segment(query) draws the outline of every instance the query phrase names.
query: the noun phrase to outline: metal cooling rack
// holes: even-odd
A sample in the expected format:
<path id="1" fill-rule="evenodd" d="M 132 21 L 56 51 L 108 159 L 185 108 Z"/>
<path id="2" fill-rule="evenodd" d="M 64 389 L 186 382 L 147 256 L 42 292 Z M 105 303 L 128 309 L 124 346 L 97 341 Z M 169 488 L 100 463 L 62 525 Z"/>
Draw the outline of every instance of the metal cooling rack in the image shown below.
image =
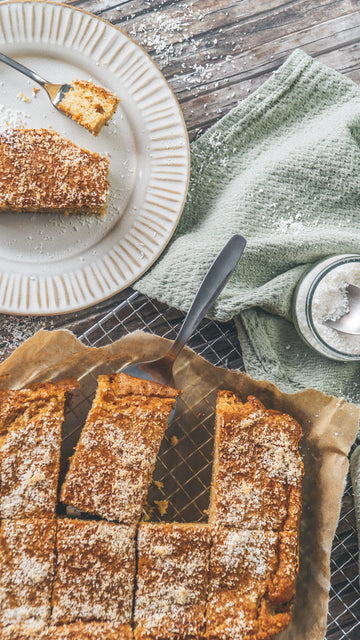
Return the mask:
<path id="1" fill-rule="evenodd" d="M 210 485 L 213 429 L 213 411 L 189 411 L 184 407 L 182 419 L 189 417 L 188 429 L 179 430 L 177 423 L 171 425 L 161 449 L 154 475 L 155 482 L 150 490 L 148 499 L 149 509 L 148 515 L 153 520 L 160 519 L 193 521 L 206 519 Z M 360 640 L 360 595 L 358 565 L 358 548 L 351 483 L 348 479 L 343 499 L 341 514 L 333 544 L 331 560 L 331 585 L 326 640 Z M 181 312 L 134 292 L 109 313 L 79 337 L 86 345 L 99 347 L 113 342 L 123 335 L 138 329 L 171 339 L 175 338 L 184 316 Z M 213 364 L 232 369 L 244 369 L 240 348 L 234 323 L 220 323 L 204 320 L 188 344 L 193 350 Z M 168 500 L 168 508 L 165 516 L 160 516 L 161 500 Z M 214 402 L 209 398 L 209 408 Z"/>

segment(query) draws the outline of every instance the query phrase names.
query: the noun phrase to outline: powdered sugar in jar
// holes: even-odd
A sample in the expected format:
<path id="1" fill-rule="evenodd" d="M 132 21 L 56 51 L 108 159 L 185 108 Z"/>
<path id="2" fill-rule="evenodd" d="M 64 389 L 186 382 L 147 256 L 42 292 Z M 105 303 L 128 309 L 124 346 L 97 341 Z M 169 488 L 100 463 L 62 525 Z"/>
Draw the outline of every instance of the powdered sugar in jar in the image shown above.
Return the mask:
<path id="1" fill-rule="evenodd" d="M 337 320 L 349 311 L 347 288 L 350 283 L 360 287 L 360 255 L 352 254 L 332 256 L 320 261 L 310 268 L 301 279 L 294 294 L 293 305 L 293 315 L 295 325 L 300 335 L 306 343 L 323 355 L 338 361 L 360 360 L 360 335 L 352 335 L 341 333 L 325 324 L 325 320 Z"/>

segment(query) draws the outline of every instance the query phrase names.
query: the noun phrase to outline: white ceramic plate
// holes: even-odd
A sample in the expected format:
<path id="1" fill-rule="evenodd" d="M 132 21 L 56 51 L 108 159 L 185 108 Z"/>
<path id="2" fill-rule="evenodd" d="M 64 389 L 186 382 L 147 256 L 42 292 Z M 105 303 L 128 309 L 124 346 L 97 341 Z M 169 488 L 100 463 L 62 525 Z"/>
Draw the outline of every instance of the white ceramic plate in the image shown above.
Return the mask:
<path id="1" fill-rule="evenodd" d="M 46 2 L 23 1 L 0 4 L 0 50 L 28 66 L 50 81 L 61 83 L 77 79 L 90 79 L 117 94 L 121 100 L 119 107 L 109 126 L 104 128 L 97 138 L 68 118 L 55 110 L 42 89 L 34 96 L 32 91 L 34 84 L 23 75 L 0 63 L 0 127 L 5 121 L 19 125 L 52 128 L 82 147 L 110 156 L 110 192 L 108 212 L 104 218 L 78 216 L 64 217 L 58 214 L 0 214 L 0 311 L 18 314 L 54 314 L 74 311 L 89 306 L 109 297 L 131 284 L 148 269 L 161 253 L 174 231 L 181 213 L 187 191 L 189 172 L 189 145 L 185 126 L 179 105 L 162 74 L 144 50 L 114 26 L 88 13 L 63 5 Z M 25 103 L 19 94 L 30 100 Z"/>

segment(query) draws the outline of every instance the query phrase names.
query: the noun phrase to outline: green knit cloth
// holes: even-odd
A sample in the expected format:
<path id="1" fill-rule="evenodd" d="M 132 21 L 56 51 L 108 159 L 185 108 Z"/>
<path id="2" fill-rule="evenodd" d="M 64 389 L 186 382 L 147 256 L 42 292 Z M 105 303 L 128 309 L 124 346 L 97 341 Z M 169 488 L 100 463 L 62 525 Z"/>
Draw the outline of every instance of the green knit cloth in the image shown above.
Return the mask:
<path id="1" fill-rule="evenodd" d="M 188 196 L 180 222 L 169 246 L 155 265 L 135 286 L 139 291 L 179 309 L 187 310 L 208 268 L 229 237 L 236 232 L 244 235 L 248 243 L 243 256 L 230 281 L 218 299 L 210 315 L 221 322 L 235 318 L 246 370 L 253 378 L 272 380 L 282 391 L 291 392 L 305 388 L 315 388 L 360 403 L 360 363 L 338 363 L 322 357 L 303 343 L 295 330 L 291 317 L 291 302 L 295 286 L 307 267 L 318 260 L 332 254 L 360 252 L 360 90 L 356 84 L 297 50 L 260 88 L 191 145 L 191 176 Z"/>

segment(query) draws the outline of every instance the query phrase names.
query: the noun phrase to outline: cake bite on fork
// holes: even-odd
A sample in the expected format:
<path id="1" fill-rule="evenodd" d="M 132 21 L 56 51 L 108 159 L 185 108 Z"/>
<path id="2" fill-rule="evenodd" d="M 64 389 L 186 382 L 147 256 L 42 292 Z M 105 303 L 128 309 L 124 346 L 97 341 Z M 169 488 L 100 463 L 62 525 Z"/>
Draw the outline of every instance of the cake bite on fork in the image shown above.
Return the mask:
<path id="1" fill-rule="evenodd" d="M 25 66 L 0 52 L 0 61 L 10 66 L 28 77 L 45 89 L 53 105 L 59 110 L 76 121 L 81 125 L 90 131 L 96 137 L 102 128 L 110 119 L 115 112 L 120 101 L 118 97 L 106 89 L 86 80 L 76 80 L 70 83 L 59 84 L 49 82 Z"/>

